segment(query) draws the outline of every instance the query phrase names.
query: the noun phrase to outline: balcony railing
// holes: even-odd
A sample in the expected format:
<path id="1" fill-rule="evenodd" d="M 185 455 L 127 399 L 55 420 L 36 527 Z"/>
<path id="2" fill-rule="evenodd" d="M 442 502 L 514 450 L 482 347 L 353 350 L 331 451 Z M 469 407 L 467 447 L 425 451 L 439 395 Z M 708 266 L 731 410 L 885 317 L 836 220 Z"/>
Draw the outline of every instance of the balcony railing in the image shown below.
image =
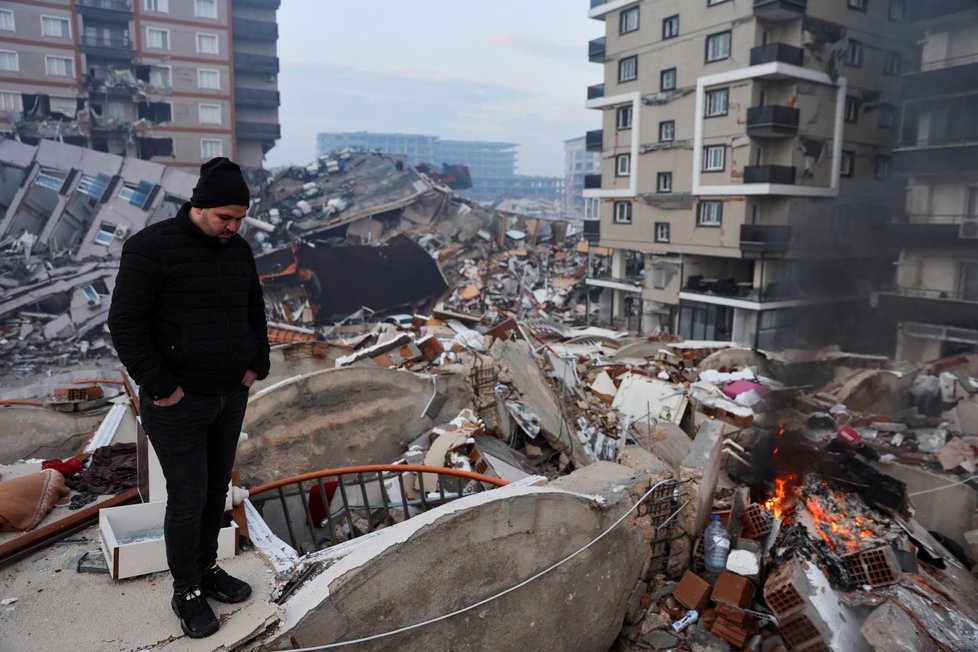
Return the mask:
<path id="1" fill-rule="evenodd" d="M 926 288 L 913 288 L 903 287 L 896 285 L 889 285 L 883 287 L 880 293 L 905 297 L 973 303 L 978 303 L 978 291 L 973 290 L 959 291 L 941 290 Z"/>
<path id="2" fill-rule="evenodd" d="M 254 89 L 240 88 L 235 88 L 235 100 L 236 104 L 242 105 L 264 107 L 278 107 L 280 104 L 280 95 L 278 91 L 270 91 Z"/>
<path id="3" fill-rule="evenodd" d="M 772 105 L 761 106 L 749 108 L 747 114 L 747 133 L 753 137 L 763 137 L 774 138 L 795 136 L 798 132 L 799 122 L 799 109 L 791 107 Z"/>
<path id="4" fill-rule="evenodd" d="M 244 122 L 240 121 L 236 123 L 236 136 L 240 139 L 267 140 L 277 140 L 281 138 L 281 127 L 278 123 Z"/>
<path id="5" fill-rule="evenodd" d="M 603 130 L 594 130 L 586 132 L 585 142 L 586 144 L 586 150 L 592 152 L 601 152 L 603 149 Z"/>
<path id="6" fill-rule="evenodd" d="M 978 216 L 959 214 L 935 214 L 919 215 L 906 214 L 896 216 L 890 221 L 894 224 L 914 224 L 937 225 L 959 225 L 966 220 L 978 220 Z"/>
<path id="7" fill-rule="evenodd" d="M 256 40 L 273 41 L 277 41 L 278 37 L 278 28 L 277 23 L 235 18 L 232 22 L 232 28 L 234 37 Z"/>
<path id="8" fill-rule="evenodd" d="M 770 44 L 755 47 L 750 50 L 750 66 L 759 65 L 767 63 L 777 62 L 789 64 L 798 66 L 802 66 L 804 61 L 804 52 L 801 48 L 781 43 L 768 43 Z"/>
<path id="9" fill-rule="evenodd" d="M 905 146 L 893 153 L 893 170 L 895 175 L 901 176 L 915 174 L 921 175 L 972 172 L 978 171 L 978 135 L 967 141 L 933 139 L 924 143 L 918 142 Z"/>
<path id="10" fill-rule="evenodd" d="M 786 21 L 801 17 L 806 13 L 807 4 L 806 0 L 753 0 L 753 11 L 754 15 L 769 21 Z"/>
<path id="11" fill-rule="evenodd" d="M 281 0 L 233 0 L 232 4 L 236 7 L 239 6 L 246 6 L 267 9 L 276 10 L 280 8 Z"/>
<path id="12" fill-rule="evenodd" d="M 589 61 L 599 63 L 603 63 L 606 58 L 606 37 L 601 37 L 596 39 L 591 40 L 588 45 L 588 53 Z"/>
<path id="13" fill-rule="evenodd" d="M 751 184 L 760 183 L 793 185 L 796 181 L 796 170 L 793 166 L 773 165 L 750 165 L 744 167 L 744 184 Z"/>
<path id="14" fill-rule="evenodd" d="M 234 66 L 236 71 L 241 72 L 249 72 L 262 75 L 279 73 L 280 69 L 280 63 L 278 57 L 274 56 L 240 53 L 234 53 Z"/>
<path id="15" fill-rule="evenodd" d="M 792 230 L 790 225 L 766 225 L 740 224 L 740 247 L 744 252 L 759 253 L 774 253 L 787 251 L 790 243 Z"/>
<path id="16" fill-rule="evenodd" d="M 587 99 L 590 100 L 596 99 L 604 97 L 605 91 L 605 86 L 603 83 L 601 84 L 592 85 L 587 88 Z"/>
<path id="17" fill-rule="evenodd" d="M 585 174 L 584 177 L 584 189 L 600 189 L 601 187 L 602 178 L 601 174 Z"/>
<path id="18" fill-rule="evenodd" d="M 123 0 L 77 0 L 78 13 L 84 17 L 103 20 L 121 22 L 128 22 L 133 20 L 133 10 L 130 2 Z"/>
<path id="19" fill-rule="evenodd" d="M 111 36 L 107 37 L 99 36 L 83 35 L 80 40 L 80 47 L 81 51 L 88 55 L 98 57 L 118 59 L 129 61 L 133 59 L 135 52 L 133 43 L 127 38 L 120 36 Z"/>

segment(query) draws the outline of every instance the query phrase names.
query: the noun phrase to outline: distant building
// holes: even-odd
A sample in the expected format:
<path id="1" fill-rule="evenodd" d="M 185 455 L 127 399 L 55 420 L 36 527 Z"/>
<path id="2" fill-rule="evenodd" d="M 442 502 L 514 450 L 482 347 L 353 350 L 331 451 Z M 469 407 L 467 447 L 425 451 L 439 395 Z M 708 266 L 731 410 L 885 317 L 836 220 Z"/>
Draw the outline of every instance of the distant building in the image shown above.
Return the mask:
<path id="1" fill-rule="evenodd" d="M 563 202 L 565 215 L 569 218 L 583 219 L 584 213 L 584 200 L 583 191 L 587 187 L 589 174 L 600 188 L 600 153 L 589 151 L 586 147 L 586 138 L 583 136 L 565 141 L 564 186 L 564 197 Z"/>
<path id="2" fill-rule="evenodd" d="M 563 185 L 561 178 L 516 175 L 517 145 L 510 143 L 479 141 L 442 140 L 438 137 L 413 134 L 360 132 L 339 133 L 320 133 L 317 137 L 317 155 L 322 155 L 348 147 L 376 150 L 388 155 L 404 156 L 409 164 L 429 163 L 438 166 L 445 164 L 463 164 L 468 167 L 473 183 L 472 188 L 460 191 L 463 196 L 479 201 L 491 202 L 503 195 L 509 195 L 549 199 L 560 199 Z"/>
<path id="3" fill-rule="evenodd" d="M 0 132 L 30 145 L 50 139 L 111 153 L 192 169 L 213 156 L 226 155 L 249 167 L 261 167 L 263 156 L 280 139 L 276 10 L 281 0 L 48 0 L 44 2 L 3 2 L 0 6 Z"/>

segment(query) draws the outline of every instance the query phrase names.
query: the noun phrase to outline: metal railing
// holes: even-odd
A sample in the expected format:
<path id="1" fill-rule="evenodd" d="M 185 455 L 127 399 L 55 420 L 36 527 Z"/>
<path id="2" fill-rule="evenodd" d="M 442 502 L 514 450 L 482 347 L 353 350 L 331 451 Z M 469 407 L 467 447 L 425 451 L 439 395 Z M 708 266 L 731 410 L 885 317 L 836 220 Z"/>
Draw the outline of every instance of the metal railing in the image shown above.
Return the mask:
<path id="1" fill-rule="evenodd" d="M 249 490 L 249 498 L 264 517 L 268 501 L 278 500 L 290 544 L 300 553 L 326 548 L 336 544 L 400 522 L 429 509 L 462 497 L 509 484 L 501 479 L 463 470 L 419 465 L 366 465 L 321 470 L 270 482 Z M 416 492 L 408 492 L 404 474 L 411 474 L 418 482 Z M 292 516 L 297 509 L 306 516 L 302 524 L 295 523 Z M 406 498 L 414 493 L 418 498 Z"/>
<path id="2" fill-rule="evenodd" d="M 973 215 L 955 214 L 932 214 L 920 215 L 907 214 L 894 217 L 891 221 L 894 224 L 920 224 L 943 225 L 960 225 L 966 220 L 971 220 L 978 219 L 978 216 Z"/>
<path id="3" fill-rule="evenodd" d="M 978 303 L 978 292 L 971 290 L 966 291 L 958 290 L 953 291 L 949 290 L 942 290 L 927 288 L 915 288 L 903 287 L 895 285 L 886 285 L 879 291 L 883 294 L 887 294 L 917 298 L 956 301 L 971 303 Z"/>
<path id="4" fill-rule="evenodd" d="M 77 0 L 77 6 L 98 9 L 103 9 L 113 11 L 131 12 L 132 8 L 131 3 L 124 0 Z"/>

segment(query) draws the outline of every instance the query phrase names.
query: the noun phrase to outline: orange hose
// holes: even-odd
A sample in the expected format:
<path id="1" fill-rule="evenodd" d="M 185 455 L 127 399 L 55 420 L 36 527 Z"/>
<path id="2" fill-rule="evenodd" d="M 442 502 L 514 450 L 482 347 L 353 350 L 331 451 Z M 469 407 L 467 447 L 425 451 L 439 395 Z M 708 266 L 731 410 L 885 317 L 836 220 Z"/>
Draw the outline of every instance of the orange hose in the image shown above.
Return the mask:
<path id="1" fill-rule="evenodd" d="M 12 399 L 8 400 L 0 400 L 0 405 L 19 405 L 28 406 L 43 407 L 46 405 L 42 402 L 25 400 L 15 400 Z"/>
<path id="2" fill-rule="evenodd" d="M 500 487 L 510 484 L 501 479 L 458 469 L 420 465 L 389 465 L 370 465 L 342 467 L 311 472 L 292 477 L 269 482 L 249 490 L 249 496 L 253 496 L 288 485 L 320 478 L 334 476 L 357 473 L 378 472 L 407 472 L 430 473 L 455 476 L 487 483 Z"/>

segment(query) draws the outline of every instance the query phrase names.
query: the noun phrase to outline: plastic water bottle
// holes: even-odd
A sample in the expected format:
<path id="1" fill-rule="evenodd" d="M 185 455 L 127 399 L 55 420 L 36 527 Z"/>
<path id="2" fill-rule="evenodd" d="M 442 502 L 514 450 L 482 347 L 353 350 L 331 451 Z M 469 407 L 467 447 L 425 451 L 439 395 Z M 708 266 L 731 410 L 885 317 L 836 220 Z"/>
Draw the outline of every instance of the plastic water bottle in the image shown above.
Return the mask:
<path id="1" fill-rule="evenodd" d="M 715 514 L 711 516 L 711 521 L 704 533 L 704 546 L 705 550 L 704 559 L 706 570 L 714 572 L 723 571 L 726 567 L 726 563 L 730 547 L 730 538 L 728 533 L 721 523 L 720 516 Z"/>
<path id="2" fill-rule="evenodd" d="M 675 632 L 678 633 L 684 630 L 685 628 L 698 620 L 699 614 L 698 610 L 687 610 L 682 618 L 672 623 L 672 627 Z"/>

